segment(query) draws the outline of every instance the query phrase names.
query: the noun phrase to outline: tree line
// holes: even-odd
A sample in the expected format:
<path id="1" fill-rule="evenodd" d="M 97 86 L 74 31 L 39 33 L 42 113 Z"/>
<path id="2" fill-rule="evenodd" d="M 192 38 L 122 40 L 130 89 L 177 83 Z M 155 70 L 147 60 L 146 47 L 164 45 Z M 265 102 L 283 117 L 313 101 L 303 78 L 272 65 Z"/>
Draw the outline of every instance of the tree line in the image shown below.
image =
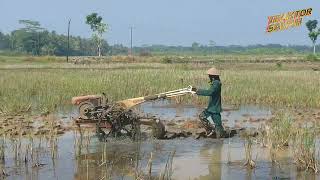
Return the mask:
<path id="1" fill-rule="evenodd" d="M 79 36 L 70 36 L 69 45 L 69 49 L 68 51 L 67 35 L 59 34 L 54 31 L 50 31 L 42 27 L 39 22 L 30 20 L 20 20 L 19 22 L 22 26 L 22 28 L 17 29 L 7 34 L 0 32 L 0 52 L 10 52 L 13 54 L 48 55 L 64 56 L 68 54 L 72 56 L 84 56 L 107 55 L 128 55 L 129 49 L 121 44 L 109 45 L 106 40 L 102 38 L 102 34 L 108 29 L 108 25 L 102 22 L 102 18 L 95 13 L 92 13 L 86 17 L 86 22 L 91 28 L 93 32 L 92 38 L 83 38 Z M 211 40 L 205 45 L 195 42 L 190 46 L 177 46 L 155 45 L 143 45 L 140 47 L 134 47 L 132 52 L 136 55 L 140 55 L 147 56 L 155 54 L 194 54 L 205 55 L 229 53 L 238 54 L 284 54 L 307 53 L 311 52 L 313 48 L 314 54 L 316 47 L 319 48 L 316 44 L 317 37 L 320 33 L 320 28 L 317 30 L 317 20 L 306 22 L 309 32 L 309 36 L 312 41 L 314 47 L 299 45 L 289 45 L 285 46 L 278 44 L 271 44 L 263 45 L 259 44 L 246 46 L 233 45 L 227 46 L 217 46 L 215 42 Z"/>
<path id="2" fill-rule="evenodd" d="M 177 46 L 155 45 L 145 45 L 141 47 L 133 47 L 133 51 L 139 54 L 146 55 L 151 54 L 173 54 L 180 55 L 178 54 L 201 55 L 225 54 L 301 54 L 305 53 L 307 54 L 312 51 L 312 47 L 304 45 L 292 45 L 270 44 L 266 44 L 264 45 L 260 44 L 244 46 L 236 45 L 222 46 L 216 45 L 214 46 L 202 44 L 194 42 L 192 46 Z M 320 49 L 319 45 L 316 47 Z"/>
<path id="3" fill-rule="evenodd" d="M 50 55 L 63 56 L 68 53 L 68 48 L 67 43 L 68 37 L 65 35 L 56 33 L 55 31 L 50 31 L 42 27 L 39 22 L 30 20 L 19 20 L 19 23 L 24 27 L 14 30 L 7 34 L 0 32 L 0 50 L 14 53 L 19 54 L 42 55 Z M 92 38 L 83 38 L 79 36 L 70 36 L 70 40 L 69 55 L 78 56 L 90 56 L 97 55 L 100 49 L 100 53 L 105 53 L 101 55 L 123 54 L 127 54 L 128 48 L 120 44 L 118 44 L 111 46 L 103 39 L 99 40 L 99 44 L 100 48 L 99 50 L 96 47 L 96 39 Z"/>

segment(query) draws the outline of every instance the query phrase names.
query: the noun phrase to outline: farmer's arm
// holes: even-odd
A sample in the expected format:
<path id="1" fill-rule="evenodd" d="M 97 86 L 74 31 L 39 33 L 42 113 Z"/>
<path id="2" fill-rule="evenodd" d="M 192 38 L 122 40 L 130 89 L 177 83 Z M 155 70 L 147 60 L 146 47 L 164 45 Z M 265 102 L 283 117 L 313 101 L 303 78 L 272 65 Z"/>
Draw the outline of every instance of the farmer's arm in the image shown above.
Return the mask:
<path id="1" fill-rule="evenodd" d="M 198 89 L 196 92 L 197 95 L 202 96 L 210 96 L 218 90 L 218 83 L 216 83 L 214 82 L 212 86 L 208 89 L 207 90 L 205 89 Z"/>

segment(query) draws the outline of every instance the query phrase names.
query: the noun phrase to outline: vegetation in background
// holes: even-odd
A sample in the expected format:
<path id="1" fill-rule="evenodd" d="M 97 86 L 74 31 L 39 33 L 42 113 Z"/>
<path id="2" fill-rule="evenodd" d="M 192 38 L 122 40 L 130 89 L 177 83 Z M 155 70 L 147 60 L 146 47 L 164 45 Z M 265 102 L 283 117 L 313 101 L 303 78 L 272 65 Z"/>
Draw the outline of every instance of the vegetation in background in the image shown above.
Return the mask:
<path id="1" fill-rule="evenodd" d="M 48 30 L 42 27 L 40 23 L 36 21 L 26 20 L 19 21 L 23 27 L 6 34 L 0 32 L 0 54 L 13 55 L 19 54 L 42 55 L 50 55 L 63 56 L 67 54 L 67 36 L 62 34 L 58 34 L 54 31 Z M 245 55 L 252 54 L 269 54 L 267 55 L 281 54 L 285 55 L 292 54 L 307 53 L 312 49 L 308 46 L 296 45 L 288 45 L 286 46 L 278 44 L 270 44 L 264 45 L 258 44 L 254 45 L 242 46 L 237 45 L 221 46 L 217 45 L 212 39 L 206 44 L 202 44 L 195 42 L 188 46 L 177 46 L 155 45 L 143 45 L 140 47 L 134 47 L 132 52 L 136 52 L 136 55 L 162 55 L 197 56 L 201 55 L 210 56 L 218 54 L 222 55 L 227 54 Z M 70 56 L 92 56 L 98 54 L 97 43 L 99 42 L 101 51 L 105 55 L 128 55 L 128 48 L 122 44 L 109 45 L 102 37 L 103 31 L 97 31 L 96 29 L 96 38 L 85 38 L 78 36 L 70 36 Z M 100 30 L 104 30 L 103 26 L 99 26 Z M 97 16 L 97 20 L 99 20 L 99 16 Z"/>
<path id="2" fill-rule="evenodd" d="M 169 64 L 172 63 L 173 63 L 173 62 L 172 58 L 165 56 L 167 57 L 162 58 L 162 62 L 165 63 Z"/>
<path id="3" fill-rule="evenodd" d="M 177 46 L 155 45 L 144 45 L 141 47 L 134 47 L 134 52 L 146 51 L 152 54 L 157 55 L 166 55 L 197 56 L 201 55 L 202 56 L 210 56 L 213 54 L 217 54 L 221 55 L 225 54 L 244 55 L 257 55 L 264 54 L 273 55 L 277 54 L 286 55 L 304 53 L 308 53 L 312 49 L 308 46 L 298 45 L 286 45 L 288 46 L 277 44 L 268 44 L 264 45 L 260 44 L 244 46 L 237 45 L 221 46 L 215 44 L 213 45 L 209 41 L 209 44 L 205 44 L 193 43 L 193 46 Z"/>
<path id="4" fill-rule="evenodd" d="M 106 24 L 102 21 L 102 17 L 100 15 L 99 17 L 97 13 L 92 13 L 86 17 L 86 23 L 91 26 L 90 27 L 93 32 L 92 38 L 95 43 L 97 47 L 98 56 L 100 57 L 102 52 L 101 53 L 102 45 L 102 44 L 104 40 L 102 36 L 104 35 L 102 34 L 106 32 L 108 28 L 107 24 Z"/>
<path id="5" fill-rule="evenodd" d="M 0 33 L 0 54 L 7 55 L 14 55 L 27 54 L 36 56 L 43 55 L 50 55 L 63 56 L 67 54 L 68 47 L 67 46 L 67 36 L 62 34 L 58 34 L 54 31 L 50 31 L 42 27 L 40 23 L 36 21 L 26 20 L 19 20 L 20 24 L 24 26 L 19 29 L 13 31 L 8 34 Z M 70 56 L 92 56 L 97 54 L 97 48 L 95 39 L 83 38 L 79 36 L 70 36 Z M 120 44 L 116 44 L 112 46 L 108 45 L 105 39 L 100 39 L 99 42 L 101 51 L 106 53 L 110 55 L 115 54 L 127 54 L 128 48 Z"/>
<path id="6" fill-rule="evenodd" d="M 135 69 L 134 64 L 128 68 L 128 64 L 117 64 L 113 65 L 108 65 L 108 70 L 99 65 L 100 69 L 42 69 L 0 70 L 0 107 L 2 112 L 15 112 L 27 109 L 31 106 L 31 110 L 40 111 L 55 110 L 55 108 L 66 105 L 70 105 L 70 101 L 73 96 L 92 94 L 98 94 L 105 92 L 111 100 L 120 100 L 128 98 L 148 95 L 193 85 L 197 87 L 207 87 L 208 78 L 204 74 L 205 69 L 194 66 L 188 66 L 177 64 L 162 64 L 163 68 L 157 68 L 137 66 Z M 261 71 L 243 70 L 239 71 L 231 70 L 223 70 L 221 76 L 223 84 L 223 102 L 227 104 L 249 104 L 276 105 L 288 107 L 320 107 L 320 76 L 314 71 L 276 71 Z M 203 105 L 207 103 L 207 99 L 199 97 L 185 96 L 181 102 L 188 103 L 197 103 Z"/>
<path id="7" fill-rule="evenodd" d="M 311 40 L 313 44 L 313 53 L 315 56 L 316 48 L 316 44 L 317 38 L 320 33 L 320 28 L 317 30 L 316 31 L 318 21 L 316 20 L 309 20 L 306 24 L 307 28 L 309 31 L 308 35 Z"/>
<path id="8" fill-rule="evenodd" d="M 19 20 L 20 25 L 21 24 L 25 26 L 24 27 L 20 29 L 16 30 L 16 31 L 14 35 L 15 37 L 19 36 L 22 38 L 14 38 L 12 44 L 14 43 L 18 45 L 19 48 L 23 48 L 21 47 L 24 46 L 28 52 L 32 52 L 32 54 L 40 55 L 41 48 L 43 41 L 41 44 L 40 37 L 40 33 L 44 30 L 40 25 L 40 23 L 36 21 L 26 20 Z"/>
<path id="9" fill-rule="evenodd" d="M 312 54 L 310 54 L 306 56 L 306 59 L 309 61 L 318 61 L 319 59 L 316 55 Z"/>

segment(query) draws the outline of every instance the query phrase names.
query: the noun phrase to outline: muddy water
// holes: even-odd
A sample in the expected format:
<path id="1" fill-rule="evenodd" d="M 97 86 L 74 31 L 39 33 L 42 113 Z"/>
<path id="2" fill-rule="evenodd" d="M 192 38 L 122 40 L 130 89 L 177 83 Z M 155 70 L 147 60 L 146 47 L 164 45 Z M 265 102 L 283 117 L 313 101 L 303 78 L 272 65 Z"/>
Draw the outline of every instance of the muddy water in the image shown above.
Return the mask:
<path id="1" fill-rule="evenodd" d="M 242 106 L 238 107 L 228 106 L 224 106 L 224 110 L 221 114 L 222 116 L 222 120 L 224 125 L 229 127 L 233 127 L 237 125 L 243 127 L 256 127 L 261 124 L 263 120 L 269 119 L 272 115 L 271 108 L 252 106 Z M 196 107 L 191 105 L 173 105 L 166 101 L 161 102 L 151 103 L 145 103 L 140 106 L 139 110 L 147 114 L 151 114 L 156 116 L 163 120 L 171 120 L 175 121 L 184 120 L 197 120 L 199 115 L 204 108 L 200 107 Z"/>
<path id="2" fill-rule="evenodd" d="M 229 140 L 215 140 L 211 139 L 199 140 L 190 139 L 163 141 L 153 141 L 149 142 L 135 143 L 125 140 L 116 143 L 114 142 L 102 143 L 98 142 L 94 137 L 88 147 L 84 145 L 79 151 L 80 146 L 73 146 L 74 139 L 73 134 L 69 133 L 60 138 L 58 145 L 58 157 L 54 159 L 44 152 L 39 156 L 39 162 L 45 164 L 41 167 L 33 167 L 30 165 L 16 164 L 13 157 L 6 159 L 5 167 L 10 179 L 101 179 L 106 176 L 109 179 L 135 179 L 135 172 L 138 170 L 147 175 L 147 163 L 151 152 L 153 152 L 152 175 L 157 176 L 163 171 L 170 153 L 175 151 L 172 166 L 172 179 L 274 179 L 284 179 L 288 178 L 297 179 L 318 179 L 320 177 L 304 172 L 298 174 L 292 161 L 286 156 L 286 152 L 282 152 L 277 164 L 272 164 L 268 156 L 268 150 L 260 147 L 253 147 L 254 151 L 253 155 L 258 167 L 254 169 L 249 169 L 243 166 L 245 155 L 243 141 L 236 137 Z M 105 154 L 107 164 L 104 164 L 103 157 Z M 11 154 L 8 150 L 6 153 Z"/>
<path id="3" fill-rule="evenodd" d="M 279 179 L 284 179 L 288 178 L 297 179 L 320 179 L 319 175 L 316 176 L 310 173 L 302 172 L 297 172 L 293 162 L 289 156 L 290 152 L 286 151 L 278 152 L 278 162 L 273 164 L 270 160 L 268 148 L 263 148 L 257 145 L 252 147 L 253 157 L 256 163 L 256 168 L 250 169 L 243 166 L 245 159 L 245 152 L 244 143 L 246 142 L 238 137 L 234 137 L 229 139 L 204 139 L 196 140 L 192 138 L 185 138 L 169 140 L 155 140 L 151 139 L 141 142 L 133 142 L 128 139 L 111 139 L 106 143 L 99 142 L 94 135 L 83 133 L 82 138 L 78 132 L 69 132 L 57 139 L 56 153 L 53 158 L 52 151 L 53 146 L 45 139 L 33 141 L 33 154 L 28 156 L 28 161 L 24 162 L 23 157 L 24 151 L 22 150 L 20 159 L 14 150 L 12 141 L 6 139 L 5 148 L 5 161 L 2 161 L 1 167 L 5 167 L 5 173 L 8 179 L 134 179 L 148 175 L 148 170 L 147 166 L 151 152 L 153 154 L 151 175 L 155 177 L 160 175 L 164 170 L 168 161 L 170 154 L 174 152 L 172 163 L 172 179 Z M 167 102 L 163 104 L 147 103 L 140 107 L 143 112 L 153 114 L 164 120 L 191 120 L 196 119 L 201 109 L 193 106 L 172 106 Z M 267 108 L 260 108 L 252 106 L 246 106 L 237 108 L 230 108 L 222 114 L 225 123 L 231 127 L 239 122 L 243 125 L 255 124 L 256 122 L 249 119 L 266 119 L 271 116 L 271 110 Z M 27 144 L 28 140 L 25 140 L 23 144 Z"/>

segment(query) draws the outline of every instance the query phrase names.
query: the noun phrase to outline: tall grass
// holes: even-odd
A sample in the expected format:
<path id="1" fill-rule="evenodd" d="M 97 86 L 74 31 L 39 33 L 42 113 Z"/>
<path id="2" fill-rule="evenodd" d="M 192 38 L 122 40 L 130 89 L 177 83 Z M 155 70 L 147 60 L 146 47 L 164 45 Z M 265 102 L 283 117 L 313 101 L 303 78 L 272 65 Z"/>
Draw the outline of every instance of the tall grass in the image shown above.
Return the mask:
<path id="1" fill-rule="evenodd" d="M 298 170 L 310 170 L 316 173 L 319 172 L 320 162 L 319 158 L 318 143 L 317 145 L 319 130 L 319 126 L 316 122 L 312 122 L 312 124 L 308 124 L 310 122 L 304 122 L 303 126 L 290 116 L 290 114 L 282 112 L 278 112 L 272 120 L 271 124 L 264 129 L 265 133 L 261 134 L 266 137 L 262 137 L 268 140 L 268 146 L 266 146 L 270 148 L 270 155 L 272 162 L 280 164 L 277 160 L 277 155 L 280 150 L 291 150 L 291 154 L 294 161 Z"/>
<path id="2" fill-rule="evenodd" d="M 93 56 L 74 56 L 70 57 L 70 62 L 78 64 L 97 64 L 115 62 L 132 62 L 161 63 L 199 63 L 222 62 L 234 62 L 238 63 L 245 62 L 264 62 L 262 63 L 271 62 L 285 62 L 308 61 L 313 61 L 315 58 L 309 56 L 305 57 L 306 56 L 302 54 L 286 55 L 281 55 L 277 54 L 273 55 L 269 54 L 215 54 L 211 55 L 183 54 L 178 55 L 168 54 L 159 54 L 154 56 L 134 56 L 134 58 L 127 56 L 122 55 L 97 57 Z M 62 56 L 35 56 L 19 54 L 15 55 L 11 54 L 0 53 L 0 65 L 2 64 L 29 63 L 37 64 L 42 63 L 51 63 L 55 62 L 58 63 L 65 62 L 66 58 Z"/>
<path id="3" fill-rule="evenodd" d="M 256 164 L 254 160 L 253 159 L 252 154 L 253 156 L 252 151 L 252 141 L 251 137 L 246 137 L 245 144 L 245 157 L 246 155 L 244 166 L 248 167 L 246 168 L 250 168 L 252 169 L 256 167 Z"/>
<path id="4" fill-rule="evenodd" d="M 51 63 L 59 63 L 64 62 L 66 61 L 64 57 L 50 56 L 13 56 L 6 56 L 0 55 L 0 64 L 18 64 L 16 63 L 23 64 L 34 64 Z"/>
<path id="5" fill-rule="evenodd" d="M 280 113 L 274 118 L 272 122 L 268 133 L 269 137 L 268 137 L 271 147 L 272 148 L 277 149 L 281 149 L 286 146 L 289 146 L 289 142 L 295 135 L 295 127 L 293 127 L 293 120 L 291 116 L 289 114 L 285 113 Z"/>
<path id="6" fill-rule="evenodd" d="M 294 159 L 299 170 L 310 170 L 318 174 L 320 166 L 320 162 L 319 158 L 320 158 L 319 154 L 319 150 L 316 146 L 317 134 L 315 128 L 306 128 L 306 127 L 298 130 L 296 137 L 294 141 L 294 147 L 296 148 L 293 148 Z"/>
<path id="7" fill-rule="evenodd" d="M 74 96 L 90 94 L 95 94 L 105 92 L 111 100 L 119 100 L 128 98 L 148 95 L 175 89 L 184 87 L 190 84 L 202 88 L 208 88 L 207 77 L 203 69 L 198 69 L 181 65 L 168 65 L 167 68 L 157 69 L 128 69 L 124 66 L 116 69 L 51 69 L 0 70 L 0 112 L 15 112 L 27 109 L 31 104 L 32 110 L 41 111 L 51 111 L 60 106 L 70 104 L 70 99 Z M 297 106 L 312 107 L 320 107 L 320 77 L 318 73 L 313 71 L 236 71 L 226 70 L 222 72 L 222 93 L 224 103 L 275 105 L 291 107 Z M 205 104 L 208 98 L 203 98 L 187 96 L 182 102 L 190 103 Z"/>

